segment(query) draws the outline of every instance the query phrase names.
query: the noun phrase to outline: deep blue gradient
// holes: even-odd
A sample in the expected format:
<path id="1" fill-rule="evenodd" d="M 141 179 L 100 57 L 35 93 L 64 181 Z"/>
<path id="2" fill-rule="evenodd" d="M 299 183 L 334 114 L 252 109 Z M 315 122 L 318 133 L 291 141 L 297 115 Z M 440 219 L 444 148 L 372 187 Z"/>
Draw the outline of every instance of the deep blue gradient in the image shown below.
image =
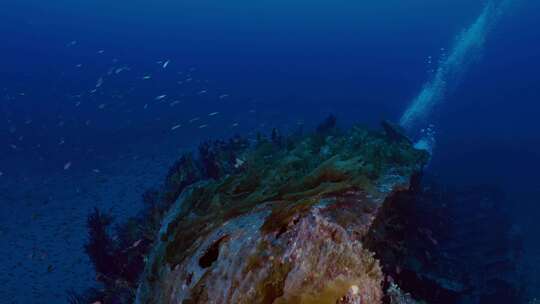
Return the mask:
<path id="1" fill-rule="evenodd" d="M 52 2 L 19 3 L 9 10 L 3 10 L 2 35 L 5 39 L 2 60 L 5 94 L 13 98 L 5 111 L 18 130 L 7 138 L 12 141 L 22 134 L 27 137 L 21 148 L 43 139 L 76 136 L 65 141 L 79 149 L 98 149 L 99 142 L 130 140 L 145 135 L 155 136 L 180 121 L 184 121 L 207 111 L 220 111 L 230 121 L 241 121 L 251 129 L 264 125 L 282 127 L 302 121 L 309 124 L 332 112 L 346 122 L 359 121 L 376 125 L 382 118 L 396 118 L 427 77 L 430 67 L 426 62 L 428 56 L 439 57 L 441 47 L 449 46 L 457 32 L 473 19 L 482 6 L 480 2 L 413 1 L 405 5 L 398 1 L 385 1 L 362 4 L 347 0 L 335 5 L 324 1 L 272 2 L 236 1 L 232 3 L 189 1 L 181 3 L 175 1 L 120 3 L 112 5 L 104 2 L 73 3 Z M 140 109 L 156 95 L 188 95 L 182 104 L 172 113 L 162 108 L 146 112 Z M 88 92 L 108 69 L 125 65 L 133 70 L 121 73 L 103 86 L 103 92 L 82 97 L 80 109 L 72 107 L 77 101 L 71 96 Z M 220 136 L 224 121 L 201 132 L 192 132 L 194 137 Z M 187 77 L 176 72 L 194 74 L 194 79 L 210 83 L 178 86 L 177 81 Z M 113 101 L 117 106 L 98 112 L 97 105 L 112 102 L 106 99 L 113 94 L 120 94 L 122 101 Z M 54 158 L 57 140 L 41 140 L 45 152 Z M 224 109 L 212 103 L 220 93 L 231 95 Z M 171 59 L 171 66 L 162 72 L 155 61 Z M 203 89 L 208 89 L 210 99 L 192 95 Z M 144 82 L 139 79 L 145 74 L 153 74 L 153 80 Z M 22 120 L 36 120 L 30 128 L 24 128 Z M 66 127 L 60 129 L 53 126 L 63 120 Z M 256 118 L 251 117 L 245 112 L 257 110 Z M 119 130 L 128 119 L 132 124 Z M 87 119 L 95 122 L 88 126 L 83 124 Z M 62 159 L 70 151 L 61 151 Z M 75 45 L 67 46 L 71 41 L 77 41 Z"/>
<path id="2" fill-rule="evenodd" d="M 377 127 L 382 119 L 397 120 L 431 74 L 438 60 L 452 44 L 457 34 L 475 20 L 486 2 L 471 0 L 385 0 L 359 1 L 285 0 L 87 1 L 21 1 L 3 3 L 0 17 L 0 184 L 21 179 L 36 181 L 52 173 L 90 172 L 127 154 L 142 157 L 192 148 L 199 140 L 222 138 L 238 133 L 254 137 L 257 131 L 268 132 L 274 127 L 286 132 L 310 128 L 331 112 L 345 125 L 361 123 Z M 531 240 L 540 232 L 538 198 L 540 194 L 540 26 L 540 2 L 516 0 L 487 38 L 486 47 L 479 62 L 473 64 L 433 118 L 437 133 L 437 146 L 428 170 L 449 184 L 464 185 L 495 184 L 506 191 L 515 207 L 515 215 Z M 100 76 L 104 79 L 102 87 L 95 88 Z M 155 100 L 158 95 L 168 95 L 162 101 Z M 162 67 L 165 60 L 171 60 L 166 69 Z"/>

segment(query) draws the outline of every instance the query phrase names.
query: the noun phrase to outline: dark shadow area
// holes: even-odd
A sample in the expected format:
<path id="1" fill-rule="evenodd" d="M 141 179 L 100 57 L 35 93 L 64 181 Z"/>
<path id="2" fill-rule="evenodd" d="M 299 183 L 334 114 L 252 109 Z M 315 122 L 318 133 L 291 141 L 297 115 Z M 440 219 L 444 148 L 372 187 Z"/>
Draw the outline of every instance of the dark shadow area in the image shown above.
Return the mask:
<path id="1" fill-rule="evenodd" d="M 382 211 L 386 215 L 379 217 L 385 222 L 378 222 L 366 241 L 369 246 L 375 250 L 382 263 L 386 273 L 390 274 L 387 280 L 387 284 L 393 281 L 416 298 L 432 303 L 446 304 L 459 303 L 495 304 L 500 303 L 526 303 L 526 291 L 522 268 L 522 237 L 513 226 L 508 207 L 508 201 L 501 189 L 490 185 L 464 188 L 450 188 L 439 185 L 433 178 L 428 177 L 422 182 L 418 181 L 409 191 L 395 194 Z M 390 239 L 393 246 L 387 246 Z"/>

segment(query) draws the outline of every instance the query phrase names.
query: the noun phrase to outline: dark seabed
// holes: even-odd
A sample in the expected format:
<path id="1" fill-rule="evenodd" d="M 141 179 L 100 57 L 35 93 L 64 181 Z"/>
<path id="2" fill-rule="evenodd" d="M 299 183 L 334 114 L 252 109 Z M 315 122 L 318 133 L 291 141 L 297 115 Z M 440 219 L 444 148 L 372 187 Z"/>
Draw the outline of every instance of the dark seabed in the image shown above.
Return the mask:
<path id="1" fill-rule="evenodd" d="M 0 291 L 0 303 L 136 303 L 167 303 L 153 283 L 171 284 L 181 290 L 166 296 L 174 303 L 540 303 L 540 81 L 540 2 L 531 0 L 381 0 L 377 1 L 265 0 L 106 1 L 22 0 L 3 4 L 0 13 Z M 341 281 L 322 282 L 320 286 L 333 286 L 314 298 L 287 294 L 299 277 L 295 262 L 302 260 L 283 240 L 303 240 L 300 235 L 320 236 L 304 246 L 326 244 L 337 236 L 316 225 L 338 225 L 354 216 L 367 221 L 348 226 L 341 240 L 352 237 L 348 245 L 360 243 L 373 254 L 381 270 L 380 280 L 370 288 L 342 274 Z M 256 296 L 220 299 L 202 286 L 228 288 L 203 281 L 227 267 L 220 258 L 236 259 L 255 247 L 259 256 L 283 257 L 283 263 L 263 274 L 274 279 L 284 272 L 289 276 L 252 287 Z M 173 271 L 185 271 L 174 285 L 162 269 L 152 272 L 164 262 Z M 277 236 L 264 250 L 244 240 L 265 239 L 265 232 Z M 370 202 L 368 208 L 347 210 L 352 200 Z M 250 260 L 247 267 L 254 273 L 268 261 Z M 278 201 L 288 203 L 281 214 L 273 204 Z M 331 273 L 307 271 L 309 279 Z M 189 264 L 200 253 L 199 266 Z M 342 269 L 330 259 L 323 264 Z M 394 196 L 403 183 L 408 190 Z M 314 215 L 302 221 L 308 208 Z"/>

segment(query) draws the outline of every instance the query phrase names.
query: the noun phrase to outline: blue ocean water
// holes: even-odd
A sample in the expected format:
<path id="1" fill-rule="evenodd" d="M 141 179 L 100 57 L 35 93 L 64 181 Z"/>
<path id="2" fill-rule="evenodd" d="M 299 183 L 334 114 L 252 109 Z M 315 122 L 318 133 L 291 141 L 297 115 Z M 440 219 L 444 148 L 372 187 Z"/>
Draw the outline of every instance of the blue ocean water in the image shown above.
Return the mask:
<path id="1" fill-rule="evenodd" d="M 91 268 L 83 252 L 85 216 L 95 206 L 112 209 L 120 219 L 136 212 L 141 191 L 160 180 L 178 152 L 194 148 L 201 140 L 226 138 L 237 133 L 254 138 L 258 132 L 269 133 L 274 127 L 287 132 L 312 128 L 329 114 L 335 114 L 343 127 L 359 122 L 376 128 L 384 118 L 396 123 L 451 53 L 460 34 L 476 22 L 487 4 L 496 6 L 505 1 L 443 0 L 324 1 L 320 0 L 204 1 L 23 1 L 5 3 L 0 13 L 0 127 L 1 251 L 3 259 L 0 271 L 0 303 L 59 303 L 66 300 L 66 291 L 93 285 Z M 529 298 L 540 297 L 540 263 L 537 243 L 540 187 L 537 171 L 540 167 L 540 57 L 540 2 L 526 0 L 508 1 L 489 30 L 471 38 L 486 41 L 461 65 L 455 66 L 459 75 L 448 79 L 448 88 L 423 123 L 433 124 L 435 143 L 428 173 L 446 184 L 458 187 L 493 185 L 505 191 L 513 228 L 523 233 L 525 274 L 523 279 Z"/>

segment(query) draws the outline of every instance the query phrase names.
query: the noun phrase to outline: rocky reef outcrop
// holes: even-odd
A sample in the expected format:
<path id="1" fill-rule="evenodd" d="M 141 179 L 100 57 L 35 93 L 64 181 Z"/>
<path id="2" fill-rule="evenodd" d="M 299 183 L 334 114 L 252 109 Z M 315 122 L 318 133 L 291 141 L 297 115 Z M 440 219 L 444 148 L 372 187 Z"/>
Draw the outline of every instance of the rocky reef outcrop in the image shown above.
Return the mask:
<path id="1" fill-rule="evenodd" d="M 161 303 L 320 303 L 405 304 L 426 303 L 441 304 L 526 303 L 527 291 L 520 282 L 522 274 L 520 267 L 521 246 L 520 236 L 504 210 L 507 203 L 502 193 L 493 187 L 474 187 L 470 189 L 451 189 L 422 174 L 422 170 L 429 157 L 426 152 L 417 150 L 396 125 L 384 121 L 382 131 L 372 131 L 358 126 L 346 131 L 338 130 L 335 117 L 329 117 L 310 134 L 295 133 L 284 137 L 275 129 L 268 137 L 261 134 L 250 140 L 238 136 L 231 139 L 203 142 L 195 153 L 185 153 L 173 164 L 160 188 L 146 190 L 142 199 L 145 206 L 138 215 L 113 228 L 111 215 L 96 209 L 88 218 L 88 240 L 85 249 L 94 266 L 99 287 L 69 295 L 70 303 L 140 304 Z"/>
<path id="2" fill-rule="evenodd" d="M 189 186 L 185 187 L 163 215 L 157 238 L 146 258 L 147 262 L 136 293 L 135 303 L 363 303 L 416 303 L 413 299 L 401 291 L 387 276 L 373 248 L 369 246 L 377 238 L 377 250 L 381 250 L 382 225 L 375 225 L 385 213 L 385 205 L 394 203 L 401 193 L 408 192 L 429 156 L 425 152 L 414 149 L 410 142 L 387 132 L 374 132 L 358 126 L 344 133 L 333 126 L 324 126 L 312 135 L 282 138 L 276 132 L 269 138 L 261 137 L 254 143 L 235 150 L 235 153 L 206 153 L 205 163 L 211 163 L 211 178 L 193 178 L 195 165 L 186 161 L 175 171 L 190 173 L 177 176 L 176 184 L 182 184 L 182 179 L 190 178 Z"/>

